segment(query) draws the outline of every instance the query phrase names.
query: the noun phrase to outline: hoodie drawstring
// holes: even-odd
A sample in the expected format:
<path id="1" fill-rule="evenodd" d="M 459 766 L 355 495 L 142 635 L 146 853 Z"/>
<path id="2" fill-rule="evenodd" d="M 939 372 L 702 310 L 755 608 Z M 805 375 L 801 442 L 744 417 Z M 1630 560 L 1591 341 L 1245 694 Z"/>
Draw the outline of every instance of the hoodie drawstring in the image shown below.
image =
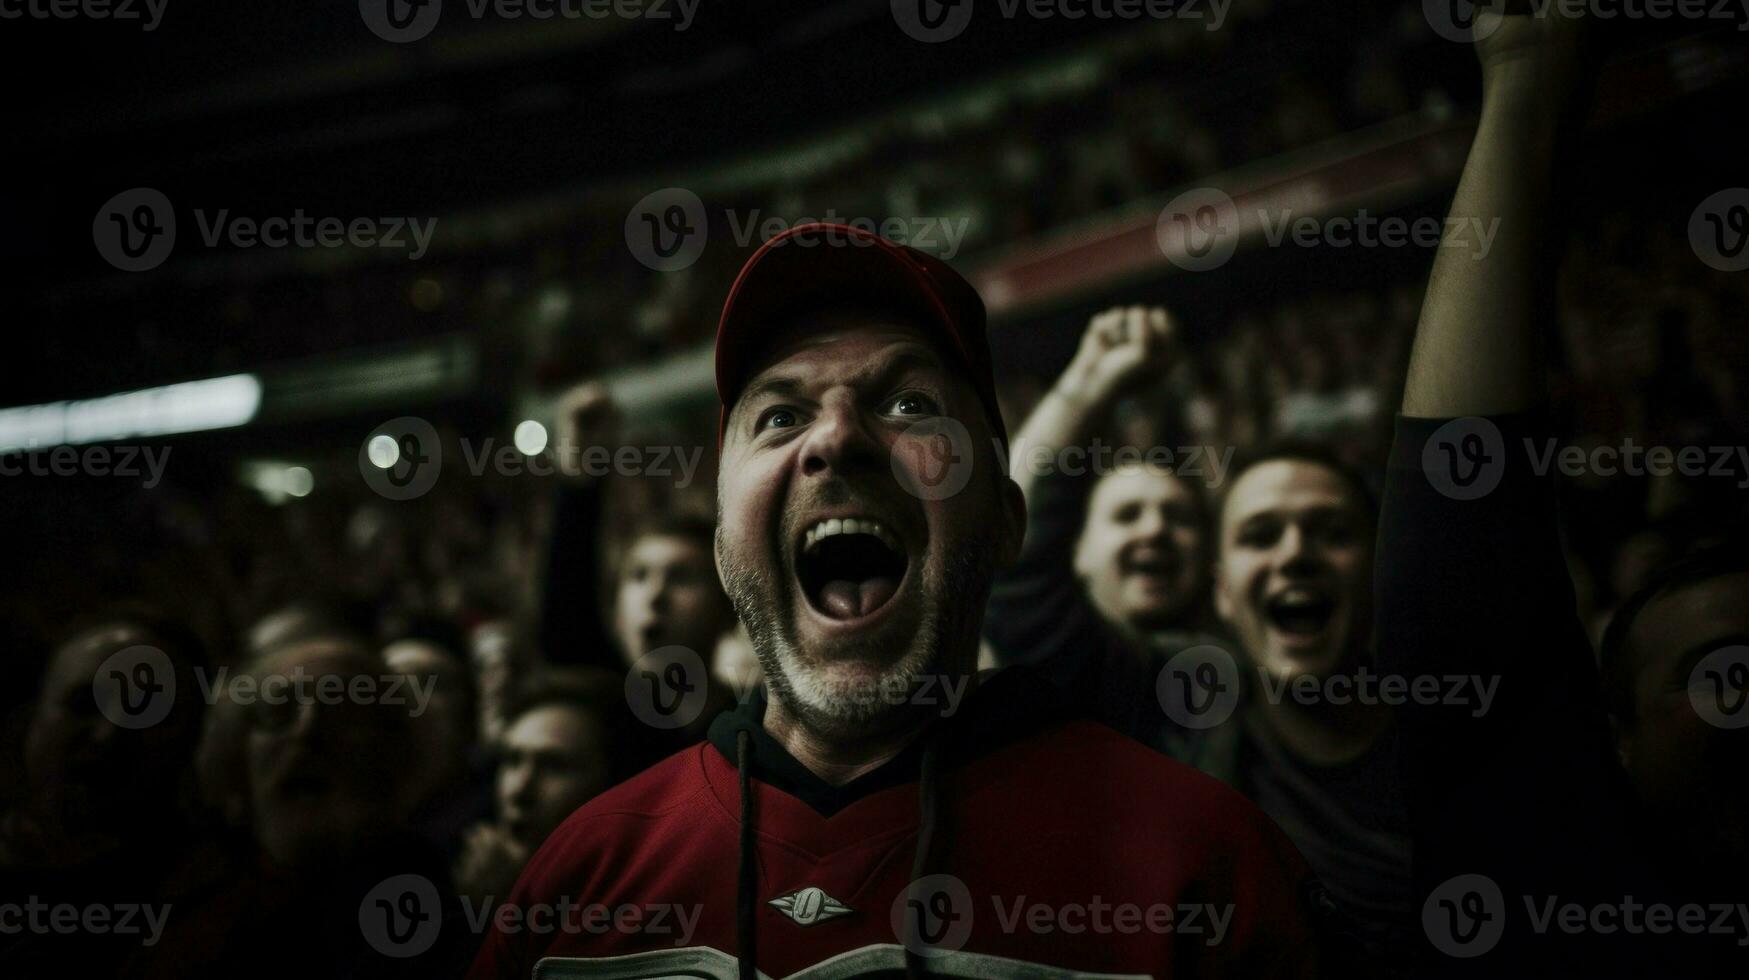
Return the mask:
<path id="1" fill-rule="evenodd" d="M 941 807 L 938 790 L 939 739 L 932 734 L 925 746 L 920 765 L 919 786 L 920 817 L 918 838 L 913 859 L 911 881 L 915 882 L 927 875 L 936 845 L 936 832 L 939 825 Z M 927 976 L 928 971 L 923 957 L 915 949 L 915 942 L 905 941 L 906 978 L 913 980 Z M 907 915 L 903 920 L 909 933 L 914 927 L 913 917 Z M 915 938 L 907 935 L 906 940 Z"/>
<path id="2" fill-rule="evenodd" d="M 738 971 L 740 980 L 757 980 L 756 953 L 757 929 L 757 848 L 751 774 L 752 739 L 750 733 L 744 729 L 737 732 L 736 741 L 740 798 L 740 823 L 737 889 L 737 917 Z M 941 823 L 941 806 L 938 789 L 939 739 L 931 735 L 925 745 L 920 764 L 919 783 L 920 823 L 913 859 L 911 881 L 915 882 L 927 874 L 936 845 L 937 830 Z M 912 980 L 928 976 L 924 958 L 912 949 L 914 944 L 907 935 L 905 945 L 906 976 Z M 908 932 L 913 926 L 908 915 L 905 920 Z"/>
<path id="3" fill-rule="evenodd" d="M 757 849 L 750 767 L 752 749 L 750 732 L 742 730 L 737 733 L 737 762 L 740 798 L 740 823 L 737 889 L 737 930 L 739 980 L 756 980 Z"/>

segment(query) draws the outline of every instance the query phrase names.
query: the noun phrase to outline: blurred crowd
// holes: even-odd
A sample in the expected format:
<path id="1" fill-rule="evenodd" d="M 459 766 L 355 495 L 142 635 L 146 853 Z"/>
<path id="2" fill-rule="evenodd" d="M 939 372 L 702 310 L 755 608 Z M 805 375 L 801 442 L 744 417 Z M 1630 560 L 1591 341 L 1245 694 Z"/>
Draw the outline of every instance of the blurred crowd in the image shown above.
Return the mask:
<path id="1" fill-rule="evenodd" d="M 621 446 L 644 427 L 703 450 L 707 463 L 687 487 L 649 476 L 588 478 L 448 470 L 415 501 L 385 500 L 359 479 L 356 446 L 332 454 L 308 498 L 270 501 L 235 481 L 171 477 L 157 491 L 102 500 L 104 523 L 65 524 L 24 545 L 29 576 L 0 597 L 11 669 L 0 737 L 0 892 L 88 904 L 170 903 L 178 910 L 151 945 L 48 931 L 0 939 L 0 975 L 186 976 L 242 970 L 257 976 L 443 975 L 460 971 L 478 938 L 458 924 L 422 956 L 394 962 L 357 929 L 358 896 L 397 874 L 421 874 L 446 896 L 487 908 L 503 899 L 533 850 L 576 807 L 700 735 L 701 725 L 663 730 L 639 715 L 627 681 L 654 652 L 684 647 L 709 666 L 708 701 L 719 708 L 756 687 L 760 671 L 719 587 L 712 558 L 714 405 L 685 416 L 641 420 L 586 379 L 707 344 L 726 285 L 745 253 L 719 248 L 681 273 L 657 274 L 637 265 L 621 237 L 626 200 L 586 203 L 558 229 L 495 232 L 486 219 L 472 251 L 436 253 L 413 274 L 380 266 L 194 284 L 170 308 L 145 304 L 124 363 L 207 364 L 214 375 L 276 358 L 402 338 L 410 316 L 426 331 L 484 329 L 481 345 L 531 389 L 564 392 L 551 446 Z M 871 125 L 828 160 L 713 195 L 712 205 L 760 200 L 775 214 L 967 216 L 969 253 L 988 251 L 1184 184 L 1414 112 L 1448 112 L 1465 89 L 1466 48 L 1430 39 L 1418 5 L 1367 0 L 1381 29 L 1357 45 L 1310 2 L 1235 3 L 1225 31 L 1172 22 L 1133 32 L 1035 78 Z M 1290 440 L 1315 444 L 1377 492 L 1425 283 L 1406 279 L 1378 288 L 1333 288 L 1236 300 L 1217 322 L 1185 325 L 1186 350 L 1167 374 L 1116 403 L 1103 429 L 1119 445 L 1249 449 Z M 1749 342 L 1742 339 L 1749 283 L 1699 263 L 1682 230 L 1626 206 L 1599 208 L 1573 239 L 1556 308 L 1563 357 L 1552 380 L 1558 432 L 1571 445 L 1738 445 L 1749 426 Z M 1598 642 L 1613 610 L 1664 566 L 1744 516 L 1742 489 L 1729 482 L 1588 474 L 1563 483 L 1569 567 L 1583 619 Z M 258 695 L 270 685 L 327 677 L 396 688 L 397 700 L 274 703 Z M 124 705 L 145 649 L 175 676 L 169 715 L 135 730 Z M 1219 635 L 1206 553 L 1189 548 L 1176 627 Z M 998 379 L 1009 431 L 1018 431 L 1058 378 L 1017 374 Z M 135 308 L 135 294 L 58 297 L 61 312 Z M 461 430 L 444 429 L 446 455 L 460 460 Z"/>

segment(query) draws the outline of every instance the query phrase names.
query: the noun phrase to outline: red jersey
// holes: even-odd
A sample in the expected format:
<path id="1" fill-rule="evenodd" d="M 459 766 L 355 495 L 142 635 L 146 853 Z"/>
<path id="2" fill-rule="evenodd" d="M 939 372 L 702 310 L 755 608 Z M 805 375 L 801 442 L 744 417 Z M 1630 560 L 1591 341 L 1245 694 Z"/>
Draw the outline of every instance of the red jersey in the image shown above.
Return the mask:
<path id="1" fill-rule="evenodd" d="M 991 681 L 966 703 L 962 717 L 936 726 L 949 732 L 937 762 L 918 748 L 845 787 L 828 787 L 794 761 L 760 728 L 763 700 L 719 717 L 708 742 L 683 751 L 580 808 L 540 847 L 491 925 L 471 975 L 476 978 L 735 977 L 744 951 L 765 977 L 817 978 L 905 974 L 908 960 L 931 976 L 1305 977 L 1318 975 L 1317 886 L 1297 853 L 1267 817 L 1231 788 L 1091 721 L 1028 724 L 1021 683 Z M 752 836 L 745 842 L 737 746 L 749 751 Z M 919 773 L 937 796 L 932 808 L 921 805 Z"/>

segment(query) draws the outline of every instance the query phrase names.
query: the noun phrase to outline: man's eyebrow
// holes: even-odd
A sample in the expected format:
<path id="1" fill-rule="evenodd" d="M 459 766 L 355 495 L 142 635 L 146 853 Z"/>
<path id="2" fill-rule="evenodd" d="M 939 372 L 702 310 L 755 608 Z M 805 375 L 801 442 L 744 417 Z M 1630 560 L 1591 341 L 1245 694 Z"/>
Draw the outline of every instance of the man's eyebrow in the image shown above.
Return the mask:
<path id="1" fill-rule="evenodd" d="M 740 401 L 751 401 L 762 396 L 773 395 L 792 397 L 799 395 L 803 387 L 803 383 L 799 378 L 781 375 L 764 378 L 751 383 L 741 392 Z"/>
<path id="2" fill-rule="evenodd" d="M 896 347 L 895 352 L 886 361 L 879 363 L 875 369 L 877 376 L 882 379 L 887 379 L 908 369 L 919 368 L 931 370 L 946 370 L 946 361 L 927 346 L 913 342 L 908 342 Z"/>

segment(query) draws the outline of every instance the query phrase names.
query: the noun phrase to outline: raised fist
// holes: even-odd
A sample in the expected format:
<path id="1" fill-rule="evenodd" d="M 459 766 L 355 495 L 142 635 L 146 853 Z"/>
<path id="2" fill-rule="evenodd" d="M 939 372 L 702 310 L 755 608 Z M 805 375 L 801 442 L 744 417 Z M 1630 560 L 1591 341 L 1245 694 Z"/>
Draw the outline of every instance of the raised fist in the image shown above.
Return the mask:
<path id="1" fill-rule="evenodd" d="M 553 453 L 559 472 L 574 479 L 586 478 L 582 463 L 584 452 L 593 446 L 606 446 L 617 438 L 619 423 L 618 409 L 606 385 L 599 382 L 586 382 L 571 389 L 560 396 L 555 408 L 555 433 L 553 441 Z"/>
<path id="2" fill-rule="evenodd" d="M 1108 310 L 1093 317 L 1070 366 L 1058 383 L 1059 392 L 1069 399 L 1089 403 L 1106 401 L 1140 379 L 1160 379 L 1170 367 L 1175 357 L 1175 326 L 1165 309 L 1134 306 Z"/>

